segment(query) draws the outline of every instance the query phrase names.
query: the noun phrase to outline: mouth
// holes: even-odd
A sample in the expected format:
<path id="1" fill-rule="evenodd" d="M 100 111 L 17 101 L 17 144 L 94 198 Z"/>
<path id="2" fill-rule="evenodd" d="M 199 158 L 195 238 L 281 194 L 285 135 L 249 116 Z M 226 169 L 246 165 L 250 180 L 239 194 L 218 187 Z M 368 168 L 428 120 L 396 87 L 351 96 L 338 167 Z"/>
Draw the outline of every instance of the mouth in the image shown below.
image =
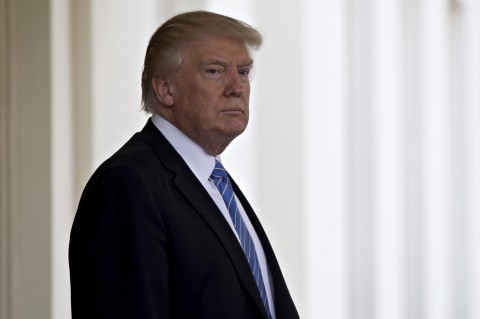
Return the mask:
<path id="1" fill-rule="evenodd" d="M 229 109 L 223 110 L 221 112 L 222 114 L 234 116 L 239 115 L 243 115 L 244 113 L 243 109 L 237 108 L 233 108 Z"/>

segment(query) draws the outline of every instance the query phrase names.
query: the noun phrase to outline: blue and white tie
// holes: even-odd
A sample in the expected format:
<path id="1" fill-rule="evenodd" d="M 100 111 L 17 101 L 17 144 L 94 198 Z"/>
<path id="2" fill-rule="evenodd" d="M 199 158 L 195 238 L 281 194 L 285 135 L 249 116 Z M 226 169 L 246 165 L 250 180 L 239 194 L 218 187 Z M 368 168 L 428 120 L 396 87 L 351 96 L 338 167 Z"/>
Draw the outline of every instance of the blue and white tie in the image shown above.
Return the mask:
<path id="1" fill-rule="evenodd" d="M 228 211 L 240 240 L 240 242 L 251 269 L 265 307 L 267 311 L 269 318 L 272 318 L 263 279 L 253 241 L 250 235 L 243 219 L 239 212 L 234 196 L 233 189 L 228 177 L 227 171 L 225 170 L 220 161 L 216 160 L 216 164 L 211 176 L 211 178 L 220 192 L 227 207 Z"/>

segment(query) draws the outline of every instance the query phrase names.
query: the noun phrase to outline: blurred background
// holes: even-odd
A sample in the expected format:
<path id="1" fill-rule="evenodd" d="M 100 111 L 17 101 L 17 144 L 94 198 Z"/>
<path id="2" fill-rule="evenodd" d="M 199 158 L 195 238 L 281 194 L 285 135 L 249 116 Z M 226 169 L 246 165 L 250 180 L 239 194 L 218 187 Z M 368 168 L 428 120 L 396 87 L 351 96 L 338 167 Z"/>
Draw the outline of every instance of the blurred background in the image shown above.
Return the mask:
<path id="1" fill-rule="evenodd" d="M 476 0 L 243 0 L 0 0 L 0 319 L 70 319 L 69 275 L 67 254 L 70 228 L 82 189 L 93 170 L 145 124 L 147 116 L 140 111 L 140 78 L 145 50 L 150 36 L 167 17 L 186 10 L 205 9 L 239 18 L 258 28 L 265 37 L 264 47 L 256 55 L 249 129 L 225 151 L 222 159 L 251 202 L 271 239 L 302 319 L 480 319 L 480 75 L 480 1 Z"/>

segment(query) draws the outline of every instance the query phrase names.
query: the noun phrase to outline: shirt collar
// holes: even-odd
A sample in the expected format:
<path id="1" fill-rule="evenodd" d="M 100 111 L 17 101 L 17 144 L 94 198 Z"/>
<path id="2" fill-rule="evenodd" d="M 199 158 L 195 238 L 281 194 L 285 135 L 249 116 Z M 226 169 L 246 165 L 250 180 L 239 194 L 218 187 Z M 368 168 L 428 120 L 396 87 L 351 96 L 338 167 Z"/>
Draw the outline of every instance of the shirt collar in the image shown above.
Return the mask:
<path id="1" fill-rule="evenodd" d="M 207 183 L 215 166 L 215 159 L 221 160 L 219 155 L 215 157 L 210 154 L 203 148 L 192 140 L 176 127 L 156 113 L 152 115 L 151 119 L 153 123 L 180 155 L 184 160 L 190 169 L 199 180 L 201 183 Z"/>

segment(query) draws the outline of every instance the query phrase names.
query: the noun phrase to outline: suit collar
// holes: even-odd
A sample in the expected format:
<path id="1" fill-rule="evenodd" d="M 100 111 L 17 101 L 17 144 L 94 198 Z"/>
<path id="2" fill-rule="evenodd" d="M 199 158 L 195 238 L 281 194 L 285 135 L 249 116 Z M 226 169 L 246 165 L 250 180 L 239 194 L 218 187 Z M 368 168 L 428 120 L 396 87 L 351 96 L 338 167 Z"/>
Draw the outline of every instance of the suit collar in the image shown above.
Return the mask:
<path id="1" fill-rule="evenodd" d="M 224 247 L 234 266 L 240 279 L 267 319 L 268 317 L 250 268 L 243 251 L 235 235 L 220 211 L 203 186 L 195 176 L 181 156 L 149 119 L 141 133 L 142 138 L 157 154 L 164 167 L 174 173 L 173 184 L 191 205 L 201 216 L 210 227 Z M 251 209 L 242 194 L 242 205 L 247 205 L 250 211 Z M 248 214 L 253 216 L 253 211 L 248 212 Z"/>

